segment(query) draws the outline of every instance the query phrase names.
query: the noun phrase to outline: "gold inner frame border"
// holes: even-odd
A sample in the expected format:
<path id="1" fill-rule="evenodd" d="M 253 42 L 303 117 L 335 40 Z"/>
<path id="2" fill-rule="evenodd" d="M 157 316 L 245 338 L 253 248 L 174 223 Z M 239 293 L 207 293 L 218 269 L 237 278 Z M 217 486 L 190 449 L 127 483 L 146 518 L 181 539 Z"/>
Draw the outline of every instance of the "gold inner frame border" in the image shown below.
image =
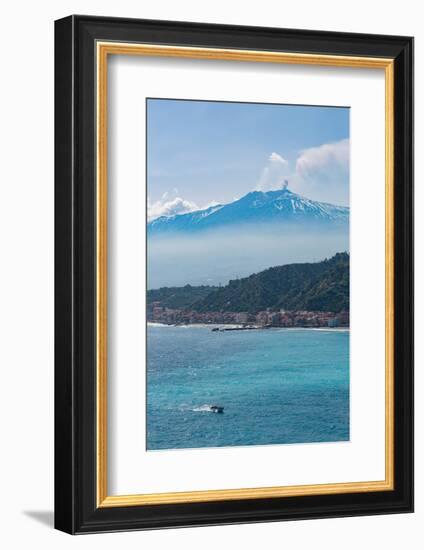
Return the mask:
<path id="1" fill-rule="evenodd" d="M 97 402 L 96 417 L 96 432 L 97 507 L 112 507 L 201 502 L 314 495 L 356 493 L 394 490 L 394 236 L 394 60 L 390 58 L 380 58 L 228 49 L 156 45 L 150 44 L 96 41 L 97 80 L 96 98 L 97 102 L 97 135 L 96 164 L 97 168 L 96 183 L 97 197 L 96 212 L 97 216 L 96 229 L 97 236 L 96 271 L 97 276 L 96 315 L 97 326 L 96 343 L 96 398 Z M 240 61 L 357 68 L 384 69 L 385 75 L 385 287 L 385 479 L 376 481 L 246 488 L 181 492 L 117 495 L 108 496 L 107 481 L 107 273 L 107 79 L 108 55 L 121 55 L 190 58 L 194 59 Z"/>

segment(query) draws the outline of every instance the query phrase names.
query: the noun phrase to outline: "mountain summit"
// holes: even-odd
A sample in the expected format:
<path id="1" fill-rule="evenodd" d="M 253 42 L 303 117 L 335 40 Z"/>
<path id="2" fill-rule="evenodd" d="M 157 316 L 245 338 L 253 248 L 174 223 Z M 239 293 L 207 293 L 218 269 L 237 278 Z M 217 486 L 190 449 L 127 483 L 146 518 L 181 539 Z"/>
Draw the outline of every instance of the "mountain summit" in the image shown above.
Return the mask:
<path id="1" fill-rule="evenodd" d="M 212 206 L 206 209 L 168 217 L 162 216 L 148 223 L 148 233 L 151 235 L 167 233 L 188 233 L 211 229 L 217 229 L 231 225 L 258 224 L 279 224 L 291 226 L 320 226 L 347 225 L 349 220 L 349 208 L 311 200 L 301 196 L 289 190 L 286 181 L 282 189 L 265 192 L 261 191 L 253 191 L 238 199 L 228 204 Z"/>

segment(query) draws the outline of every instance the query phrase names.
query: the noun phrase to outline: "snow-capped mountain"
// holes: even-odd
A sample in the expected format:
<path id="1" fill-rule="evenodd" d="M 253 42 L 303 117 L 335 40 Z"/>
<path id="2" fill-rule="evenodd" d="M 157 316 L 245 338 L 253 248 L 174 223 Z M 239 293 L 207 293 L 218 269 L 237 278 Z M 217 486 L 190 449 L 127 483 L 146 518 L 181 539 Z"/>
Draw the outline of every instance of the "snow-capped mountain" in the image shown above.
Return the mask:
<path id="1" fill-rule="evenodd" d="M 223 205 L 215 205 L 203 210 L 168 217 L 162 216 L 148 223 L 148 233 L 151 235 L 167 233 L 189 233 L 209 229 L 216 229 L 233 225 L 254 224 L 271 224 L 324 226 L 341 225 L 347 225 L 349 218 L 349 208 L 311 200 L 294 193 L 285 187 L 279 190 L 265 192 L 259 191 L 253 191 L 233 202 Z"/>

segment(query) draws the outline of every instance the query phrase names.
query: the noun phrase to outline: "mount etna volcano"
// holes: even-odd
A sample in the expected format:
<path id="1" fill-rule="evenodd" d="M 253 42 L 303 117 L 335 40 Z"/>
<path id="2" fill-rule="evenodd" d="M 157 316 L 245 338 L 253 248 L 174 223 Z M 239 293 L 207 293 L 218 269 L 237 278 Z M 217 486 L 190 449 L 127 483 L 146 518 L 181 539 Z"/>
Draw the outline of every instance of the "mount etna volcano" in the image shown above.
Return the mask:
<path id="1" fill-rule="evenodd" d="M 152 236 L 167 233 L 184 233 L 188 234 L 207 230 L 255 224 L 299 226 L 322 227 L 340 226 L 348 224 L 349 218 L 349 208 L 311 200 L 288 190 L 286 184 L 282 189 L 265 192 L 259 191 L 253 191 L 230 203 L 223 205 L 215 205 L 208 208 L 188 213 L 170 216 L 163 216 L 148 222 L 148 234 Z"/>
<path id="2" fill-rule="evenodd" d="M 286 182 L 281 189 L 266 192 L 253 191 L 232 202 L 182 214 L 158 217 L 147 224 L 148 289 L 166 286 L 207 285 L 227 284 L 230 279 L 244 277 L 272 266 L 302 262 L 319 261 L 342 250 L 349 251 L 349 208 L 311 200 L 288 190 Z"/>

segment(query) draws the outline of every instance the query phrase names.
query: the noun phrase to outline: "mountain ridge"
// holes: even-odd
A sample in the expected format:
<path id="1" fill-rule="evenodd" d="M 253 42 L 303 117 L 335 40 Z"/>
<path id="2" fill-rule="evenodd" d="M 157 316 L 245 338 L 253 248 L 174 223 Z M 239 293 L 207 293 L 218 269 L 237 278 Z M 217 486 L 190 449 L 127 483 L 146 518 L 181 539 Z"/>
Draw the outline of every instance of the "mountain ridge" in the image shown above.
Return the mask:
<path id="1" fill-rule="evenodd" d="M 241 197 L 227 204 L 214 205 L 207 208 L 187 213 L 170 216 L 162 216 L 150 221 L 147 225 L 148 235 L 167 233 L 195 232 L 208 229 L 231 226 L 236 224 L 273 223 L 290 225 L 294 226 L 307 224 L 324 226 L 343 225 L 347 224 L 349 219 L 349 207 L 335 205 L 312 200 L 297 194 L 285 188 L 266 192 L 262 191 L 252 191 Z"/>
<path id="2" fill-rule="evenodd" d="M 192 309 L 200 313 L 216 311 L 257 313 L 268 308 L 276 311 L 281 309 L 290 310 L 324 311 L 337 313 L 349 310 L 349 268 L 350 258 L 348 252 L 341 252 L 328 259 L 313 263 L 294 263 L 269 268 L 241 279 L 230 280 L 227 285 L 220 287 L 196 287 L 188 285 L 184 287 L 167 287 L 148 291 L 147 296 L 148 306 L 158 297 L 162 307 L 172 307 L 177 298 L 180 309 Z M 195 294 L 199 299 L 193 299 Z M 213 289 L 207 293 L 208 288 Z"/>

